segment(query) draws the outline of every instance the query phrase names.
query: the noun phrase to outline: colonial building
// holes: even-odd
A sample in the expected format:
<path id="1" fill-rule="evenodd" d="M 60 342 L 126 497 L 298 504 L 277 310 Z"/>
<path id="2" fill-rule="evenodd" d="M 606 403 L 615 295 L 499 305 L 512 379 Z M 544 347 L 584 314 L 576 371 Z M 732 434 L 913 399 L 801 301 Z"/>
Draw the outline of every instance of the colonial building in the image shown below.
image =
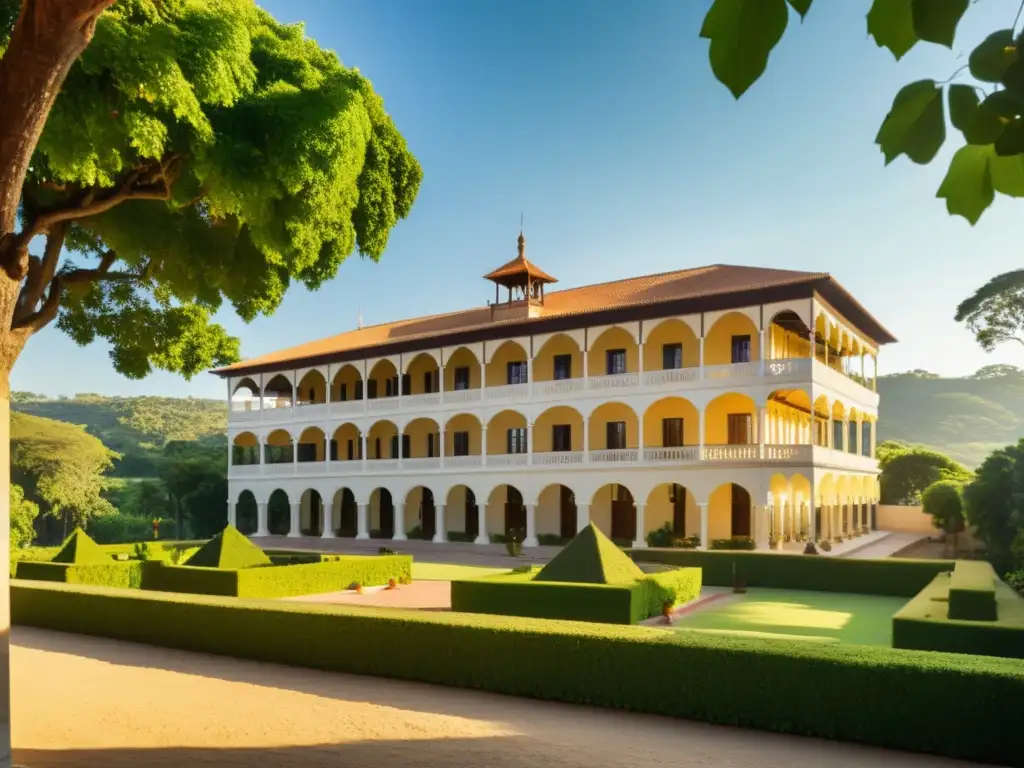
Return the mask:
<path id="1" fill-rule="evenodd" d="M 362 328 L 246 361 L 214 372 L 226 379 L 229 411 L 231 519 L 253 535 L 405 538 L 409 532 L 441 542 L 454 539 L 481 542 L 515 532 L 529 545 L 570 536 L 591 520 L 614 539 L 643 546 L 646 534 L 667 524 L 678 537 L 699 537 L 702 547 L 716 539 L 750 535 L 763 548 L 778 537 L 833 537 L 868 524 L 879 493 L 875 452 L 877 354 L 880 346 L 896 339 L 828 274 L 726 265 L 713 265 L 558 291 L 548 289 L 557 280 L 527 259 L 521 234 L 516 258 L 485 276 L 495 287 L 494 302 L 474 309 Z"/>

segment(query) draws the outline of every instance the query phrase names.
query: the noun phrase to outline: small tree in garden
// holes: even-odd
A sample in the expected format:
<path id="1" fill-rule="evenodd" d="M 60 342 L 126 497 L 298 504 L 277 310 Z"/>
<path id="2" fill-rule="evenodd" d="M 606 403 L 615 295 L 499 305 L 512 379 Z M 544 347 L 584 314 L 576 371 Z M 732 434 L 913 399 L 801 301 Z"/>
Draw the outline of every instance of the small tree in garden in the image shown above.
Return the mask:
<path id="1" fill-rule="evenodd" d="M 952 536 L 952 554 L 956 558 L 958 535 L 964 530 L 965 524 L 963 510 L 962 485 L 956 481 L 948 480 L 940 480 L 927 487 L 922 494 L 922 503 L 924 511 L 932 517 L 937 528 Z"/>

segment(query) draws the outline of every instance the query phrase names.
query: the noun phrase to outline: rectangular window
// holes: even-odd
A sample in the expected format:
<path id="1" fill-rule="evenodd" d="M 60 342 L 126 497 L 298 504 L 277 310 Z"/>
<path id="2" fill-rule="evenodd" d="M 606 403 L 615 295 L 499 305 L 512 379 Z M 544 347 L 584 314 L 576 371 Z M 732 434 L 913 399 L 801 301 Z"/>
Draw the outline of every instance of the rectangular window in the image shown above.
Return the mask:
<path id="1" fill-rule="evenodd" d="M 626 374 L 626 351 L 623 349 L 617 349 L 615 350 L 608 350 L 606 354 L 606 373 L 609 375 Z"/>
<path id="2" fill-rule="evenodd" d="M 730 445 L 740 445 L 749 444 L 753 441 L 752 426 L 752 414 L 728 414 L 728 426 L 727 443 Z"/>
<path id="3" fill-rule="evenodd" d="M 861 454 L 865 456 L 871 456 L 871 427 L 870 422 L 862 422 L 861 445 L 862 447 Z"/>
<path id="4" fill-rule="evenodd" d="M 683 425 L 684 423 L 682 418 L 665 418 L 662 423 L 663 431 L 662 443 L 664 447 L 680 447 L 684 445 L 683 438 Z"/>
<path id="5" fill-rule="evenodd" d="M 833 448 L 837 450 L 842 450 L 843 448 L 844 423 L 840 420 L 835 420 L 833 423 Z"/>
<path id="6" fill-rule="evenodd" d="M 848 424 L 848 445 L 847 449 L 849 453 L 857 453 L 857 422 L 851 420 Z"/>
<path id="7" fill-rule="evenodd" d="M 407 458 L 411 456 L 411 446 L 410 435 L 404 434 L 402 437 L 402 457 Z"/>
<path id="8" fill-rule="evenodd" d="M 433 371 L 426 371 L 424 374 L 424 393 L 430 393 L 434 391 L 433 382 Z"/>
<path id="9" fill-rule="evenodd" d="M 554 355 L 554 367 L 553 376 L 554 380 L 566 380 L 572 378 L 572 354 Z"/>
<path id="10" fill-rule="evenodd" d="M 340 386 L 340 395 L 339 397 L 340 401 L 347 401 L 347 386 L 344 382 Z"/>
<path id="11" fill-rule="evenodd" d="M 524 384 L 528 383 L 528 367 L 526 361 L 518 361 L 514 362 L 509 362 L 507 368 L 507 384 L 511 385 L 516 384 Z"/>
<path id="12" fill-rule="evenodd" d="M 347 460 L 352 461 L 355 457 L 355 448 L 354 441 L 350 439 L 347 442 Z"/>
<path id="13" fill-rule="evenodd" d="M 670 370 L 681 369 L 683 366 L 682 359 L 683 348 L 681 343 L 676 343 L 672 344 L 663 344 L 663 370 Z"/>
<path id="14" fill-rule="evenodd" d="M 411 374 L 403 374 L 401 378 L 401 388 L 399 391 L 400 394 L 406 395 L 411 394 Z"/>
<path id="15" fill-rule="evenodd" d="M 572 451 L 572 445 L 571 425 L 554 425 L 552 429 L 552 451 Z"/>
<path id="16" fill-rule="evenodd" d="M 391 377 L 385 380 L 385 397 L 393 397 L 396 393 L 396 389 L 394 381 Z"/>
<path id="17" fill-rule="evenodd" d="M 617 422 L 609 422 L 606 426 L 606 449 L 626 449 L 626 424 L 623 420 Z"/>
<path id="18" fill-rule="evenodd" d="M 312 443 L 297 443 L 297 460 L 300 462 L 311 462 L 316 460 L 316 444 Z"/>
<path id="19" fill-rule="evenodd" d="M 330 460 L 335 462 L 338 458 L 338 445 L 337 441 L 332 439 L 330 442 Z"/>
<path id="20" fill-rule="evenodd" d="M 506 452 L 510 454 L 523 454 L 527 453 L 527 437 L 526 428 L 512 428 L 507 431 L 507 437 Z"/>
<path id="21" fill-rule="evenodd" d="M 367 399 L 376 399 L 378 395 L 377 391 L 377 387 L 378 383 L 377 380 L 372 379 L 367 382 Z"/>
<path id="22" fill-rule="evenodd" d="M 394 459 L 399 457 L 399 443 L 398 441 L 399 437 L 396 433 L 396 435 L 392 436 L 390 443 L 390 458 Z"/>
<path id="23" fill-rule="evenodd" d="M 454 372 L 454 388 L 456 391 L 463 390 L 468 390 L 470 387 L 470 371 L 469 367 L 457 367 Z"/>
<path id="24" fill-rule="evenodd" d="M 354 400 L 363 400 L 363 383 L 361 380 L 356 382 L 355 387 Z"/>
<path id="25" fill-rule="evenodd" d="M 751 338 L 749 334 L 747 335 L 736 335 L 732 336 L 731 349 L 731 360 L 733 364 L 744 363 L 750 362 L 751 358 Z"/>
<path id="26" fill-rule="evenodd" d="M 453 433 L 453 452 L 455 456 L 469 456 L 469 431 L 458 431 Z"/>
<path id="27" fill-rule="evenodd" d="M 435 457 L 435 437 L 434 433 L 427 433 L 427 457 L 431 458 Z"/>

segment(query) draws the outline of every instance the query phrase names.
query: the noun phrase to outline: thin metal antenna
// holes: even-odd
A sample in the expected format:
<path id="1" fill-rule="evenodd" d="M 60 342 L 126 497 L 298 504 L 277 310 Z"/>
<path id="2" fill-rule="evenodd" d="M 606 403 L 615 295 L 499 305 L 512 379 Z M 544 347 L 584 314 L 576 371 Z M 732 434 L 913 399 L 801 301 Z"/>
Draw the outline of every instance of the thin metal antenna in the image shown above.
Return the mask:
<path id="1" fill-rule="evenodd" d="M 521 232 L 523 231 L 524 221 L 524 215 L 522 211 L 521 212 L 521 227 L 520 225 Z"/>
<path id="2" fill-rule="evenodd" d="M 362 329 L 363 325 L 363 316 L 361 304 L 360 303 L 358 312 L 357 327 L 358 329 Z"/>

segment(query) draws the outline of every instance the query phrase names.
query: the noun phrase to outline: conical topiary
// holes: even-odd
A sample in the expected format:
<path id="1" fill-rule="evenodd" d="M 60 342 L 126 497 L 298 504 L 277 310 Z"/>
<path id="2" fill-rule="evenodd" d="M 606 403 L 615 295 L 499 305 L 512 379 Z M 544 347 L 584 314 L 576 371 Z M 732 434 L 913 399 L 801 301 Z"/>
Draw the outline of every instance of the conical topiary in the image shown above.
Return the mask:
<path id="1" fill-rule="evenodd" d="M 76 528 L 65 540 L 57 554 L 52 558 L 51 562 L 58 563 L 81 565 L 109 565 L 113 559 L 103 551 L 100 546 L 80 528 Z"/>
<path id="2" fill-rule="evenodd" d="M 646 576 L 636 564 L 591 522 L 587 527 L 582 530 L 539 572 L 534 581 L 589 583 L 594 584 L 629 584 Z"/>
<path id="3" fill-rule="evenodd" d="M 234 526 L 229 524 L 225 529 L 208 541 L 186 561 L 184 565 L 227 569 L 234 570 L 271 564 L 269 557 Z"/>

